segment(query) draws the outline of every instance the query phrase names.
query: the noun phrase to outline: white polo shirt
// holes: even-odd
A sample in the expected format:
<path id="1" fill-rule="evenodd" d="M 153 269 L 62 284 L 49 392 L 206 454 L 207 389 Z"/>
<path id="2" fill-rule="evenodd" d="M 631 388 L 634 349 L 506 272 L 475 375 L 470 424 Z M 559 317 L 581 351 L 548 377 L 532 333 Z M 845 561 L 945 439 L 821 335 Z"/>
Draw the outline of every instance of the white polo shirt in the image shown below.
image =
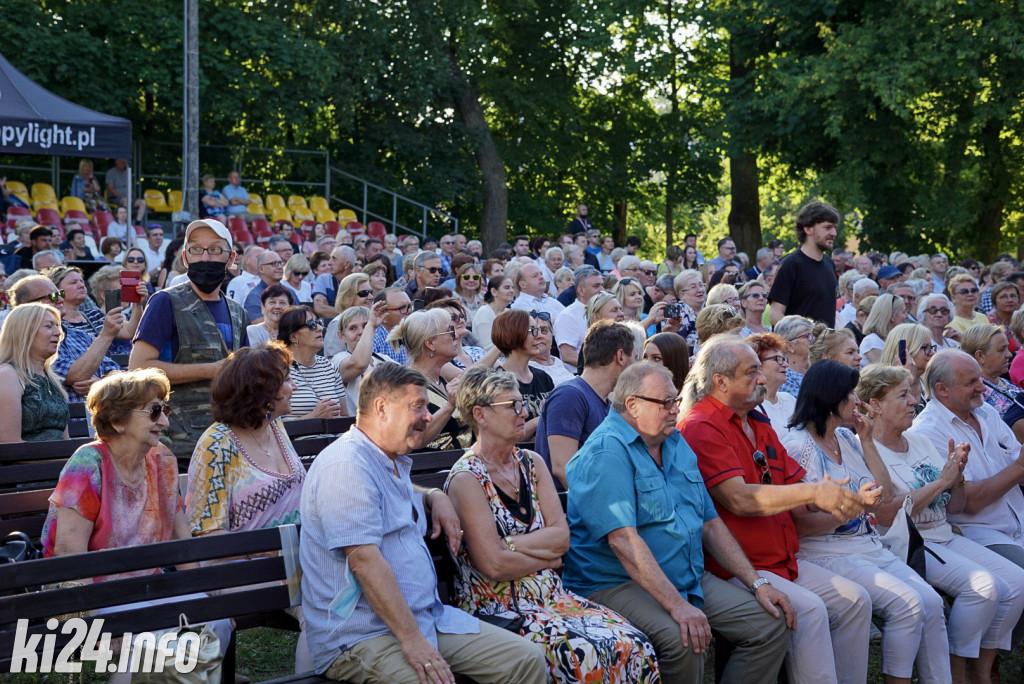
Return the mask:
<path id="1" fill-rule="evenodd" d="M 1012 431 L 1001 419 L 996 409 L 986 403 L 971 412 L 981 427 L 981 436 L 967 423 L 956 416 L 936 399 L 932 399 L 914 422 L 910 432 L 926 437 L 943 457 L 948 453 L 948 442 L 951 437 L 956 443 L 967 442 L 971 448 L 964 474 L 968 481 L 979 481 L 995 475 L 1017 459 L 1021 448 Z M 963 513 L 948 516 L 949 521 L 959 526 L 967 538 L 983 545 L 1024 543 L 1024 494 L 1018 486 L 1014 486 L 1005 494 L 974 515 Z"/>
<path id="2" fill-rule="evenodd" d="M 556 345 L 560 346 L 564 344 L 573 347 L 579 353 L 582 347 L 588 328 L 586 318 L 586 306 L 577 298 L 573 303 L 564 309 L 554 321 L 553 332 Z M 566 363 L 562 364 L 575 375 L 577 368 Z"/>
<path id="3" fill-rule="evenodd" d="M 552 323 L 565 308 L 557 299 L 545 293 L 542 297 L 536 297 L 522 292 L 511 305 L 511 309 L 519 309 L 529 312 L 533 310 L 546 312 L 550 314 Z"/>

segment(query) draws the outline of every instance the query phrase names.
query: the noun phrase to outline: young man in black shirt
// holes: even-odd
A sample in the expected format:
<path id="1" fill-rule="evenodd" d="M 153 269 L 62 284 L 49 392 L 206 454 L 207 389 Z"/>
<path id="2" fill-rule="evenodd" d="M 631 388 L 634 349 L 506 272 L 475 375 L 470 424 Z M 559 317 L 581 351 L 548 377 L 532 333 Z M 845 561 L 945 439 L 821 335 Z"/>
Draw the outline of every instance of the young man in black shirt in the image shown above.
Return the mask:
<path id="1" fill-rule="evenodd" d="M 838 211 L 829 205 L 815 201 L 804 206 L 798 214 L 796 221 L 796 234 L 801 247 L 783 259 L 768 297 L 771 305 L 769 317 L 773 326 L 786 315 L 801 315 L 824 323 L 829 327 L 835 326 L 837 279 L 831 259 L 825 259 L 825 252 L 832 249 L 839 217 Z"/>

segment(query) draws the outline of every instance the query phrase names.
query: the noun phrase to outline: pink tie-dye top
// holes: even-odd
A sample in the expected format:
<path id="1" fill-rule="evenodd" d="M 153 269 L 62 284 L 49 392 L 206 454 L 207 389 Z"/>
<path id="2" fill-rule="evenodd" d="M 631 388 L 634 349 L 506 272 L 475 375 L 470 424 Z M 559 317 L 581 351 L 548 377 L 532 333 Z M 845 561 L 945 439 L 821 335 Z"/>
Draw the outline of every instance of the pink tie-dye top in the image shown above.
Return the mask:
<path id="1" fill-rule="evenodd" d="M 164 445 L 157 445 L 146 454 L 146 474 L 144 482 L 134 489 L 123 483 L 112 463 L 107 445 L 101 441 L 95 441 L 76 450 L 62 471 L 58 484 L 50 498 L 49 512 L 42 532 L 42 541 L 46 558 L 53 555 L 57 532 L 57 508 L 71 509 L 94 523 L 87 547 L 89 551 L 127 547 L 172 540 L 175 514 L 183 509 L 183 501 L 179 491 L 176 459 Z"/>

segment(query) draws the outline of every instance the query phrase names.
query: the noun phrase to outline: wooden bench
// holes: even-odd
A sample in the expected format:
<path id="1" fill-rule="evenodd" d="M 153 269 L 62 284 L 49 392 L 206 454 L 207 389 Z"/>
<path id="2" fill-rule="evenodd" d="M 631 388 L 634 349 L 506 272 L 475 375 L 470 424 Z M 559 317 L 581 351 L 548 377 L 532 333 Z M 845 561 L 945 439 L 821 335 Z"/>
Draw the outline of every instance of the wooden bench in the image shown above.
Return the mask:
<path id="1" fill-rule="evenodd" d="M 285 429 L 298 455 L 308 467 L 308 463 L 339 436 L 349 430 L 355 423 L 355 417 L 342 417 L 325 419 L 305 419 L 285 421 Z"/>
<path id="2" fill-rule="evenodd" d="M 89 428 L 89 419 L 84 402 L 72 402 L 68 404 L 69 410 L 69 415 L 68 432 L 69 438 L 86 438 L 90 437 Z"/>

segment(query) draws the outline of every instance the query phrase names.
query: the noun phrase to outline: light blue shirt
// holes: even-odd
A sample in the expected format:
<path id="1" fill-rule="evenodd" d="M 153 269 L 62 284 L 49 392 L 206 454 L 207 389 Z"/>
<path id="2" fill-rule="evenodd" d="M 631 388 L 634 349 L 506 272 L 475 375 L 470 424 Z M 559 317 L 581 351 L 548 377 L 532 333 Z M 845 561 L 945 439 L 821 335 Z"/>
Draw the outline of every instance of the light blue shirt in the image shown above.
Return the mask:
<path id="1" fill-rule="evenodd" d="M 375 544 L 392 570 L 401 593 L 425 638 L 437 648 L 437 632 L 453 634 L 479 634 L 479 623 L 472 615 L 441 603 L 436 590 L 437 579 L 430 554 L 423 538 L 428 528 L 421 495 L 414 492 L 410 478 L 411 458 L 402 455 L 392 462 L 359 428 L 354 427 L 319 454 L 309 471 L 302 490 L 300 559 L 303 570 L 302 587 L 307 636 L 315 671 L 322 674 L 341 653 L 364 640 L 391 633 L 389 629 L 375 613 L 349 570 L 344 547 Z M 344 617 L 329 607 L 345 595 L 358 596 Z"/>
<path id="2" fill-rule="evenodd" d="M 224 197 L 230 201 L 232 199 L 240 199 L 245 200 L 246 204 L 230 205 L 226 208 L 229 214 L 238 214 L 247 212 L 247 204 L 250 198 L 244 187 L 240 186 L 234 186 L 229 183 L 223 188 L 221 192 Z"/>
<path id="3" fill-rule="evenodd" d="M 613 409 L 567 465 L 568 508 L 571 542 L 565 561 L 564 583 L 569 589 L 585 595 L 632 580 L 608 544 L 608 534 L 624 527 L 635 527 L 669 580 L 688 602 L 699 608 L 703 603 L 701 583 L 704 567 L 702 536 L 704 523 L 717 517 L 713 502 L 704 485 L 695 454 L 676 429 L 661 446 L 662 468 L 658 467 L 650 455 L 643 438 Z"/>

